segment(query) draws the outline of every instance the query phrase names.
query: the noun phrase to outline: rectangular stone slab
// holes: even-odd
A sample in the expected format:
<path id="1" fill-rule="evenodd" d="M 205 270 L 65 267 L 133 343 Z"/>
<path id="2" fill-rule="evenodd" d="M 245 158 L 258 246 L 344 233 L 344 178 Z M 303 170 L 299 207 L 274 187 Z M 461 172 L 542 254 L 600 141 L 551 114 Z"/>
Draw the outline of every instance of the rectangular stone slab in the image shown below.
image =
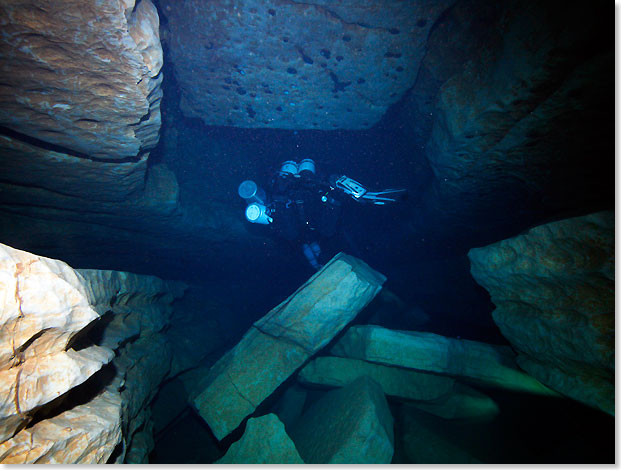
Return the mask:
<path id="1" fill-rule="evenodd" d="M 547 395 L 557 394 L 520 369 L 515 362 L 515 355 L 509 347 L 489 344 L 475 341 L 450 338 L 427 332 L 403 331 L 392 330 L 372 325 L 352 326 L 333 347 L 330 352 L 337 356 L 361 359 L 382 364 L 409 368 L 460 377 L 480 384 L 528 393 Z"/>
<path id="2" fill-rule="evenodd" d="M 229 434 L 266 398 L 310 357 L 330 342 L 378 293 L 386 278 L 360 260 L 340 252 L 293 294 L 252 326 L 237 345 L 223 356 L 210 370 L 205 389 L 193 399 L 193 405 L 210 427 L 216 437 L 220 440 Z"/>

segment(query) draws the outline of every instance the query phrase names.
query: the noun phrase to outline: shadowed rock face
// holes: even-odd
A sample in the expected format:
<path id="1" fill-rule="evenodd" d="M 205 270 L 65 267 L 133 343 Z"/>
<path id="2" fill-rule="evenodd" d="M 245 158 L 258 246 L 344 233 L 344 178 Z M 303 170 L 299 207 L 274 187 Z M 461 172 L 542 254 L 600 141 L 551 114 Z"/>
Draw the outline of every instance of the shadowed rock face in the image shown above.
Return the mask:
<path id="1" fill-rule="evenodd" d="M 583 217 L 568 219 L 536 227 L 525 234 L 482 248 L 470 250 L 473 277 L 488 290 L 496 307 L 493 316 L 501 331 L 519 353 L 517 360 L 523 369 L 549 387 L 574 399 L 614 415 L 614 213 L 602 212 Z"/>
<path id="2" fill-rule="evenodd" d="M 10 0 L 0 5 L 0 22 L 4 34 L 0 40 L 0 67 L 3 71 L 0 89 L 0 125 L 49 145 L 59 146 L 74 153 L 93 158 L 106 159 L 134 158 L 139 153 L 154 147 L 157 142 L 160 123 L 159 113 L 162 53 L 159 37 L 159 16 L 149 0 L 143 0 L 134 8 L 134 0 L 116 0 L 98 3 L 68 0 L 58 1 L 32 1 Z"/>
<path id="3" fill-rule="evenodd" d="M 557 4 L 518 0 L 494 4 L 472 0 L 464 0 L 451 8 L 430 34 L 427 52 L 416 84 L 405 101 L 402 116 L 434 172 L 431 182 L 421 198 L 412 223 L 416 239 L 424 238 L 427 244 L 437 240 L 455 239 L 454 232 L 476 247 L 509 235 L 558 214 L 576 215 L 606 208 L 604 200 L 611 204 L 613 191 L 612 127 L 613 59 L 611 30 L 602 25 L 603 11 L 574 5 L 559 9 Z"/>
<path id="4" fill-rule="evenodd" d="M 425 41 L 431 27 L 441 12 L 451 4 L 452 0 L 437 0 L 420 3 L 391 1 L 375 4 L 359 0 L 352 2 L 301 2 L 285 0 L 261 1 L 251 0 L 231 1 L 227 0 L 211 1 L 192 0 L 183 2 L 165 0 L 160 3 L 168 20 L 170 51 L 177 79 L 182 90 L 181 108 L 186 116 L 199 118 L 209 125 L 227 125 L 239 127 L 263 127 L 293 129 L 361 129 L 370 127 L 378 121 L 390 105 L 396 103 L 413 84 L 425 49 Z"/>

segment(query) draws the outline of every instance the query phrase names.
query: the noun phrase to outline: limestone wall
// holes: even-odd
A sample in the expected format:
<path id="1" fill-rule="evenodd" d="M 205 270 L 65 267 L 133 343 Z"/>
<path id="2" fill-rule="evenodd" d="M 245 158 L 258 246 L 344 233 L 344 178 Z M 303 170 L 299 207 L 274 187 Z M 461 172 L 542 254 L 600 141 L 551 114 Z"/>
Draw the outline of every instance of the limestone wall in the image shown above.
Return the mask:
<path id="1" fill-rule="evenodd" d="M 152 428 L 149 405 L 159 386 L 169 373 L 173 358 L 173 348 L 161 331 L 169 324 L 173 311 L 172 302 L 183 295 L 185 285 L 152 277 L 112 271 L 74 270 L 61 261 L 40 257 L 0 244 L 0 358 L 1 362 L 0 379 L 4 399 L 0 405 L 0 463 L 68 463 L 145 462 L 152 447 Z"/>

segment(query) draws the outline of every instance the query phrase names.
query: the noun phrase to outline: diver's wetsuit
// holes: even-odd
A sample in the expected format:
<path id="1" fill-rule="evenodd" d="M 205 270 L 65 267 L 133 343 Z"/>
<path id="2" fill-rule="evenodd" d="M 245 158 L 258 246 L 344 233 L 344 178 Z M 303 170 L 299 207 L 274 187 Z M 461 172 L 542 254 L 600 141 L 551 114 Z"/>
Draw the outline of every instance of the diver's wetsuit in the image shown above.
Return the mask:
<path id="1" fill-rule="evenodd" d="M 277 235 L 295 244 L 309 243 L 320 238 L 330 238 L 336 234 L 341 213 L 341 201 L 335 199 L 333 191 L 329 184 L 309 174 L 298 177 L 277 175 L 272 181 L 272 195 L 270 203 L 274 221 L 272 225 Z M 325 197 L 325 202 L 321 200 Z"/>

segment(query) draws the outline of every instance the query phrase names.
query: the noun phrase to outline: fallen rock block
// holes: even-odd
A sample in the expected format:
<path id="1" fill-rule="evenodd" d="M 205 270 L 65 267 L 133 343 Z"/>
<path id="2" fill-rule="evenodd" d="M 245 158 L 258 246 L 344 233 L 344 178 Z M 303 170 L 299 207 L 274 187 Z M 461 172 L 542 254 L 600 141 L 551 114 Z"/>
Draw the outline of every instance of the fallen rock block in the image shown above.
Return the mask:
<path id="1" fill-rule="evenodd" d="M 470 250 L 471 271 L 475 280 L 490 292 L 492 302 L 497 306 L 492 315 L 496 324 L 518 353 L 517 361 L 523 368 L 539 380 L 560 393 L 614 415 L 615 401 L 614 385 L 615 379 L 615 217 L 614 212 L 608 211 L 554 222 L 536 227 L 521 235 L 481 248 Z"/>
<path id="2" fill-rule="evenodd" d="M 556 395 L 554 392 L 518 368 L 514 354 L 509 347 L 499 346 L 467 340 L 454 339 L 427 332 L 395 331 L 376 326 L 369 325 L 350 327 L 343 337 L 333 346 L 331 353 L 338 356 L 356 358 L 378 363 L 415 369 L 459 377 L 481 384 L 522 392 L 549 395 Z"/>
<path id="3" fill-rule="evenodd" d="M 290 430 L 290 435 L 304 461 L 311 464 L 387 464 L 391 462 L 394 451 L 393 419 L 384 394 L 379 384 L 369 377 L 360 377 L 344 387 L 330 392 L 311 406 Z"/>
<path id="4" fill-rule="evenodd" d="M 461 447 L 442 431 L 441 423 L 434 423 L 434 418 L 418 412 L 411 406 L 405 405 L 402 410 L 403 428 L 403 433 L 402 437 L 404 450 L 411 462 L 417 464 L 478 464 L 483 463 L 465 449 Z"/>
<path id="5" fill-rule="evenodd" d="M 274 413 L 257 418 L 250 418 L 247 423 L 245 432 L 240 440 L 232 444 L 224 457 L 215 463 L 219 464 L 304 464 L 294 444 L 285 431 L 283 424 Z"/>
<path id="6" fill-rule="evenodd" d="M 431 402 L 424 402 L 412 403 L 416 408 L 445 419 L 463 419 L 467 418 L 476 419 L 479 421 L 489 421 L 496 417 L 499 413 L 500 409 L 496 402 L 490 397 L 464 384 L 457 382 L 456 381 L 451 391 L 443 397 Z"/>
<path id="7" fill-rule="evenodd" d="M 280 399 L 273 408 L 273 413 L 277 415 L 279 419 L 285 426 L 287 428 L 293 424 L 302 414 L 308 393 L 304 388 L 296 384 L 294 384 L 287 388 Z"/>
<path id="8" fill-rule="evenodd" d="M 211 369 L 205 389 L 193 400 L 193 405 L 210 427 L 216 437 L 220 440 L 230 433 L 266 398 L 310 357 L 330 342 L 377 294 L 386 278 L 356 258 L 340 253 L 287 299 L 254 324 L 237 345 L 223 356 Z"/>
<path id="9" fill-rule="evenodd" d="M 307 384 L 343 387 L 357 378 L 365 375 L 376 381 L 382 388 L 386 395 L 416 401 L 413 405 L 432 414 L 448 419 L 469 418 L 492 418 L 500 412 L 497 404 L 488 396 L 458 382 L 454 378 L 396 367 L 386 366 L 361 360 L 337 357 L 317 357 L 306 365 L 298 374 L 298 381 Z"/>
<path id="10" fill-rule="evenodd" d="M 451 392 L 455 382 L 453 378 L 425 373 L 401 368 L 380 365 L 362 360 L 338 357 L 317 357 L 307 364 L 298 374 L 298 380 L 306 384 L 342 387 L 347 385 L 359 377 L 364 376 L 370 377 L 380 385 L 386 395 L 414 400 L 427 401 L 438 400 Z"/>

